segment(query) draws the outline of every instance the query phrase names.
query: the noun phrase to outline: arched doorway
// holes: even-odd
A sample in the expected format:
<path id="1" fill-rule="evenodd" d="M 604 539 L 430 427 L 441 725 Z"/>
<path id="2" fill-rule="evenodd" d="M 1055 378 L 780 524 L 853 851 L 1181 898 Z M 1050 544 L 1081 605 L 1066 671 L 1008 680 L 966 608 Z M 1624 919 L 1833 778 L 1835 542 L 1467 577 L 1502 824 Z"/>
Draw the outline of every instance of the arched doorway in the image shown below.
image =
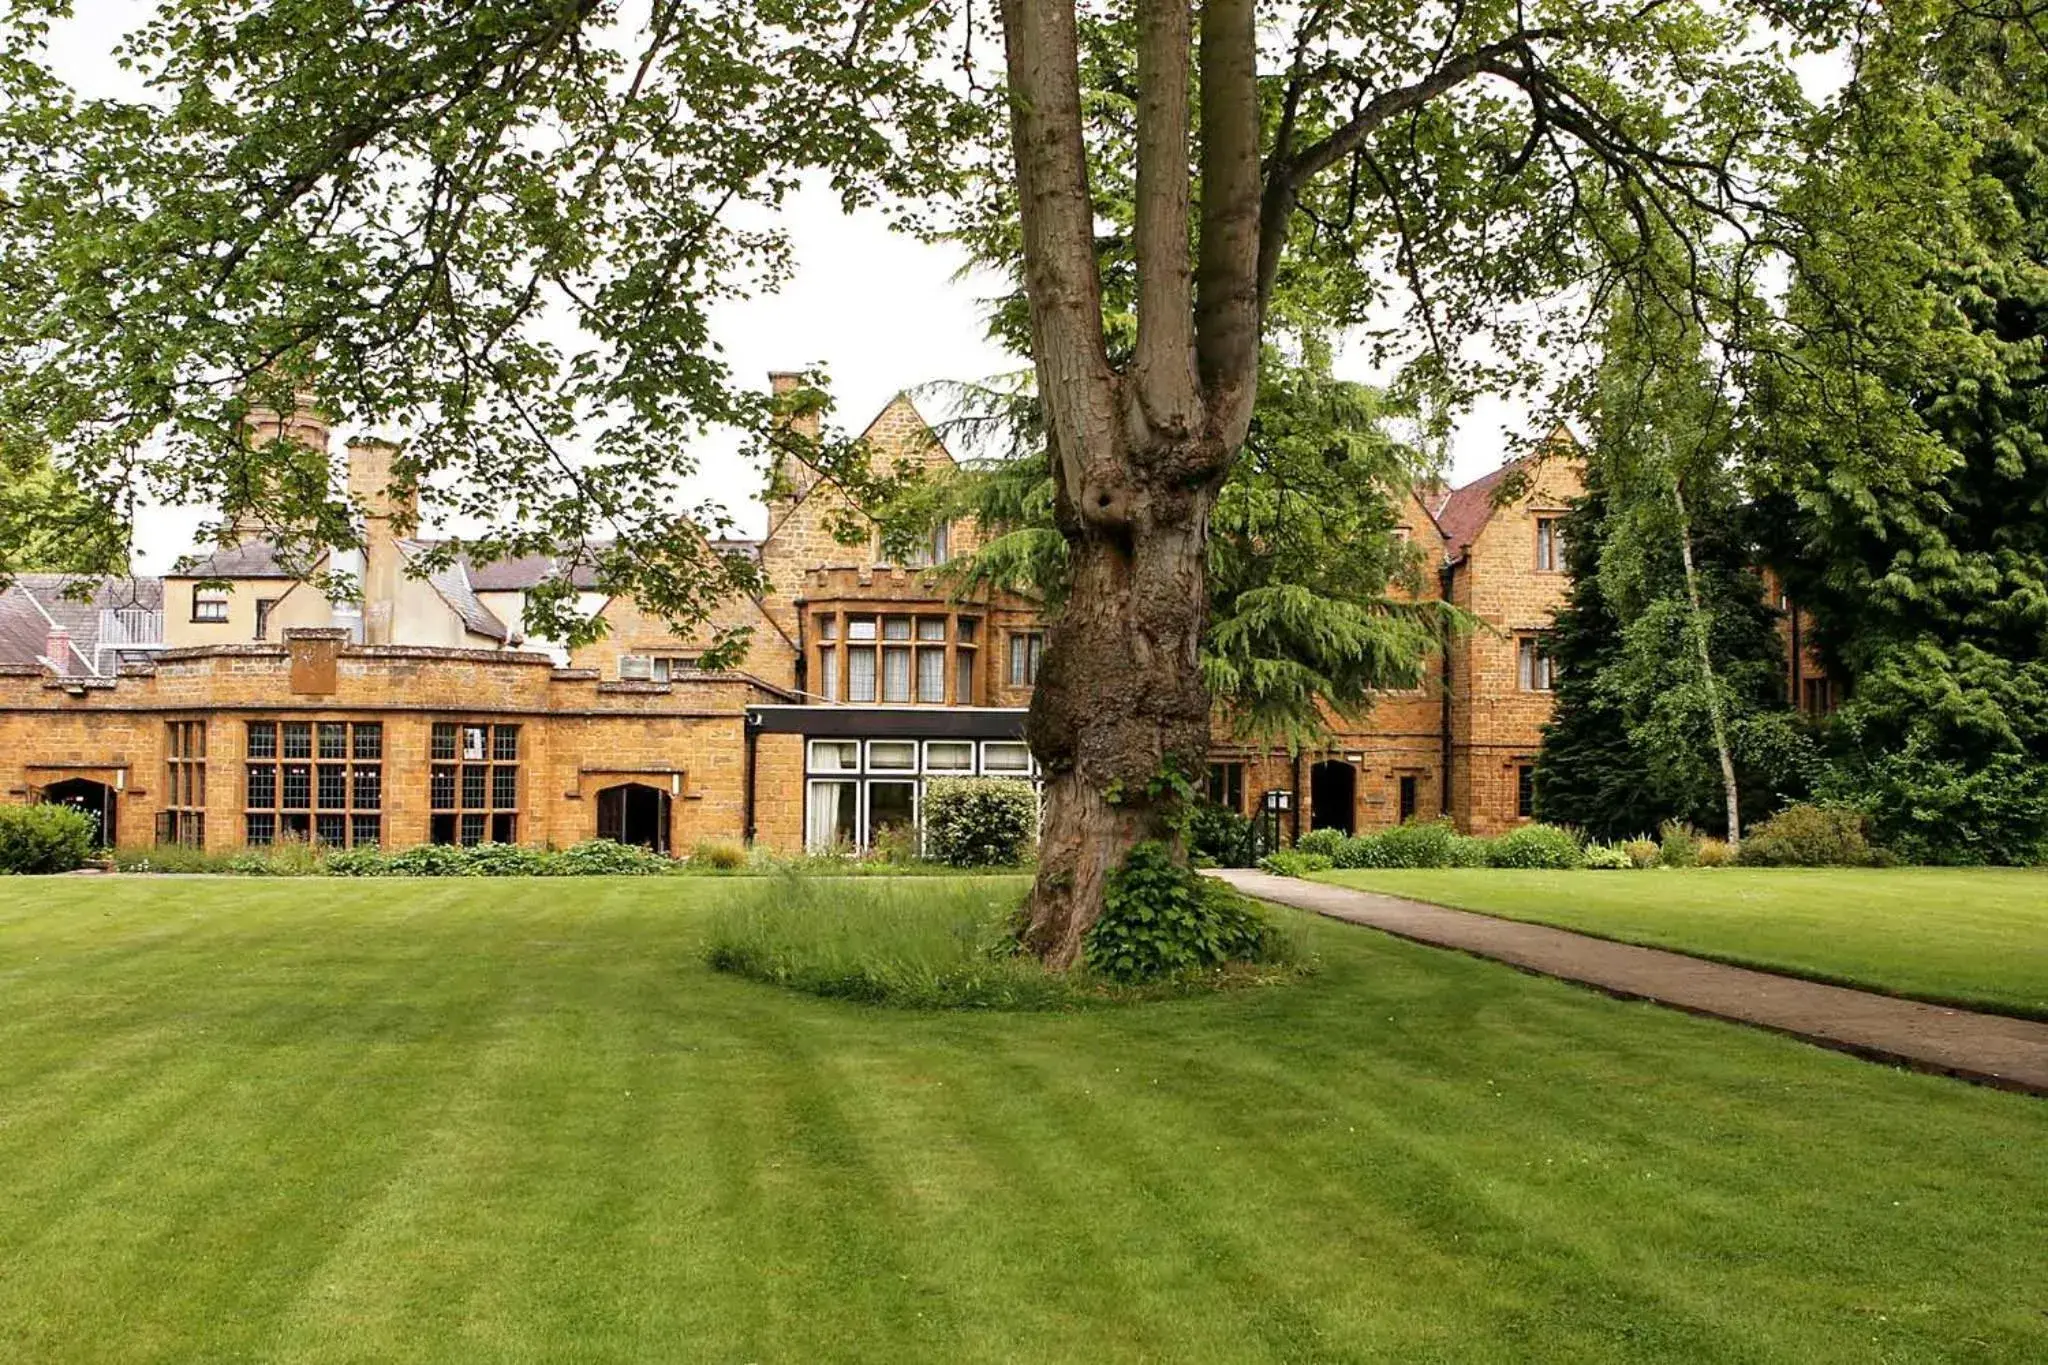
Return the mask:
<path id="1" fill-rule="evenodd" d="M 1349 836 L 1355 829 L 1356 770 L 1350 763 L 1339 760 L 1328 760 L 1314 765 L 1310 772 L 1311 829 L 1337 829 Z"/>
<path id="2" fill-rule="evenodd" d="M 637 845 L 666 855 L 670 850 L 671 795 L 663 790 L 637 782 L 601 789 L 597 795 L 598 837 L 626 844 Z"/>
<path id="3" fill-rule="evenodd" d="M 115 846 L 117 833 L 117 793 L 104 783 L 82 778 L 54 782 L 41 790 L 42 803 L 68 806 L 86 813 L 96 821 L 98 829 L 96 841 L 101 847 Z"/>

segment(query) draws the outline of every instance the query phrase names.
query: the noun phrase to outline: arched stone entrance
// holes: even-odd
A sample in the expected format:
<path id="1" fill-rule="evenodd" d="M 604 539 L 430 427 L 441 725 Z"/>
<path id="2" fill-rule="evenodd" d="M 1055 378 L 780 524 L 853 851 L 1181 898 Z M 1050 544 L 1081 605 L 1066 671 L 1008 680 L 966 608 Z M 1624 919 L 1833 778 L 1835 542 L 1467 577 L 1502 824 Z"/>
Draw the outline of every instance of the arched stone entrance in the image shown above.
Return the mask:
<path id="1" fill-rule="evenodd" d="M 105 783 L 83 778 L 73 778 L 49 784 L 41 789 L 40 798 L 42 803 L 68 806 L 86 813 L 96 821 L 99 832 L 96 841 L 100 846 L 109 847 L 115 846 L 117 835 L 118 793 Z"/>
<path id="2" fill-rule="evenodd" d="M 602 789 L 597 794 L 598 837 L 643 847 L 662 854 L 670 853 L 672 798 L 667 791 L 640 783 L 626 783 Z"/>
<path id="3" fill-rule="evenodd" d="M 1316 763 L 1310 772 L 1311 829 L 1337 829 L 1348 835 L 1355 832 L 1356 784 L 1356 768 L 1348 762 L 1334 759 Z"/>

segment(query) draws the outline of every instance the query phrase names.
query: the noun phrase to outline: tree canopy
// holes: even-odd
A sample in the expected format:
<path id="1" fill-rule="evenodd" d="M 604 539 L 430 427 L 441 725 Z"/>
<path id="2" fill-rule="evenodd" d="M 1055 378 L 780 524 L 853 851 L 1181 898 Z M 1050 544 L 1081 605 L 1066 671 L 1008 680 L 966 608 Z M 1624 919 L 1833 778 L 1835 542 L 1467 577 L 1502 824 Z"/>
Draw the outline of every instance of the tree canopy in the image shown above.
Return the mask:
<path id="1" fill-rule="evenodd" d="M 1832 113 L 1835 153 L 1818 161 L 1790 194 L 1822 234 L 1800 260 L 1788 313 L 1788 344 L 1755 364 L 1757 477 L 1765 493 L 1771 560 L 1783 566 L 1793 598 L 1811 612 L 1828 669 L 1849 682 L 1850 697 L 1834 721 L 1830 792 L 1872 810 L 1883 838 L 1915 858 L 2020 862 L 2048 856 L 2048 155 L 2041 93 L 2048 76 L 2039 27 L 1965 10 L 1931 32 L 1903 22 L 1883 29 L 1864 55 L 1853 87 Z"/>

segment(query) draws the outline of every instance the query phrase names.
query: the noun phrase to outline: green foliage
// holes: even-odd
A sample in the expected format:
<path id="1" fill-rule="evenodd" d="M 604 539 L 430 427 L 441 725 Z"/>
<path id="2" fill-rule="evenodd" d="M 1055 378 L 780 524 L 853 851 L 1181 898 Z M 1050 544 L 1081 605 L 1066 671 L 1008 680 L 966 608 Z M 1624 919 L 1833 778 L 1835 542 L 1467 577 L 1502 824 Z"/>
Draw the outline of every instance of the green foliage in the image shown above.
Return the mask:
<path id="1" fill-rule="evenodd" d="M 1278 981 L 1281 974 L 1238 971 L 1215 973 L 1182 972 L 1170 980 L 1139 983 L 1110 980 L 1088 969 L 1054 974 L 1017 949 L 1013 933 L 1018 882 L 1004 878 L 926 878 L 911 882 L 884 879 L 858 883 L 782 874 L 742 883 L 712 912 L 704 958 L 714 969 L 814 995 L 896 1008 L 935 1010 L 1043 1011 L 1076 1009 L 1212 988 Z"/>
<path id="2" fill-rule="evenodd" d="M 1280 849 L 1266 855 L 1259 860 L 1258 869 L 1274 875 L 1301 878 L 1315 872 L 1328 870 L 1335 865 L 1329 856 L 1303 852 L 1293 849 Z"/>
<path id="3" fill-rule="evenodd" d="M 407 434 L 398 478 L 458 491 L 463 544 L 442 544 L 433 560 L 586 549 L 601 591 L 625 593 L 687 625 L 704 625 L 721 597 L 759 585 L 751 559 L 705 551 L 703 535 L 731 526 L 720 510 L 676 503 L 706 425 L 736 427 L 757 454 L 774 439 L 774 406 L 734 382 L 710 337 L 713 308 L 779 283 L 791 264 L 774 210 L 804 175 L 817 171 L 849 208 L 888 194 L 910 205 L 959 183 L 958 151 L 996 109 L 956 94 L 940 52 L 949 16 L 915 7 L 721 0 L 641 9 L 502 0 L 386 6 L 313 1 L 158 0 L 106 38 L 148 91 L 134 98 L 78 96 L 37 48 L 51 6 L 12 7 L 0 21 L 0 293 L 0 429 L 87 490 L 96 543 L 125 544 L 126 488 L 255 519 L 305 561 L 323 544 L 357 544 L 361 526 L 310 452 L 277 442 L 246 448 L 244 419 L 252 405 L 289 410 L 297 390 L 336 419 Z M 525 624 L 535 633 L 577 642 L 594 632 L 566 575 L 528 596 Z"/>
<path id="4" fill-rule="evenodd" d="M 1459 833 L 1448 819 L 1412 821 L 1373 835 L 1362 836 L 1346 849 L 1342 866 L 1408 868 L 1475 866 L 1485 863 L 1484 842 Z"/>
<path id="5" fill-rule="evenodd" d="M 1613 844 L 1596 843 L 1587 846 L 1584 851 L 1583 866 L 1589 870 L 1632 870 L 1638 866 L 1627 848 Z"/>
<path id="6" fill-rule="evenodd" d="M 125 539 L 119 536 L 117 521 L 80 491 L 76 479 L 55 471 L 44 449 L 34 443 L 25 448 L 0 433 L 0 587 L 15 573 L 46 572 L 97 575 L 125 573 L 128 563 Z"/>
<path id="7" fill-rule="evenodd" d="M 922 880 L 910 886 L 881 882 L 859 885 L 786 875 L 749 882 L 721 904 L 711 917 L 705 959 L 713 969 L 820 996 L 903 1008 L 1025 1010 L 1063 1009 L 1086 1001 L 1085 984 L 1045 971 L 1036 961 L 1016 953 L 1006 931 L 1015 893 L 1005 884 Z"/>
<path id="8" fill-rule="evenodd" d="M 1755 829 L 1741 843 L 1738 862 L 1747 867 L 1868 867 L 1880 861 L 1867 836 L 1867 817 L 1861 812 L 1848 807 L 1802 804 L 1789 807 Z"/>
<path id="9" fill-rule="evenodd" d="M 1662 864 L 1662 849 L 1660 843 L 1656 840 L 1645 838 L 1627 840 L 1621 846 L 1637 868 L 1652 868 Z"/>
<path id="10" fill-rule="evenodd" d="M 1538 815 L 1606 839 L 1621 838 L 1674 818 L 1725 831 L 1727 815 L 1716 720 L 1731 751 L 1743 818 L 1760 817 L 1807 784 L 1812 748 L 1789 711 L 1784 686 L 1784 647 L 1756 563 L 1735 462 L 1737 413 L 1719 374 L 1710 367 L 1701 330 L 1673 295 L 1617 304 L 1610 319 L 1602 368 L 1589 407 L 1596 440 L 1586 455 L 1586 495 L 1566 521 L 1566 564 L 1573 581 L 1550 644 L 1560 672 L 1555 705 L 1536 768 Z M 1696 571 L 1689 585 L 1683 555 L 1689 547 Z"/>
<path id="11" fill-rule="evenodd" d="M 946 778 L 927 781 L 923 807 L 925 850 L 932 861 L 956 867 L 1015 866 L 1028 860 L 1037 836 L 1037 798 L 1029 783 L 997 778 Z"/>
<path id="12" fill-rule="evenodd" d="M 1759 458 L 1773 551 L 1795 601 L 1810 612 L 1827 670 L 1851 692 L 1830 728 L 1831 770 L 1820 794 L 1868 810 L 1878 842 L 1918 861 L 2018 863 L 2041 859 L 2048 848 L 2048 343 L 2048 121 L 2040 95 L 2048 76 L 2040 29 L 1957 6 L 1899 7 L 1873 32 L 1851 97 L 1832 113 L 1837 149 L 1814 162 L 1790 198 L 1819 227 L 1795 274 L 1785 358 L 1754 366 Z"/>
<path id="13" fill-rule="evenodd" d="M 1698 865 L 1701 836 L 1693 826 L 1681 820 L 1667 820 L 1661 827 L 1659 833 L 1659 861 L 1662 866 L 1673 868 L 1690 868 Z"/>
<path id="14" fill-rule="evenodd" d="M 1497 868 L 1530 869 L 1573 869 L 1585 865 L 1584 853 L 1577 838 L 1568 831 L 1552 826 L 1538 823 L 1525 825 L 1497 836 L 1487 842 L 1487 864 Z"/>
<path id="15" fill-rule="evenodd" d="M 1206 801 L 1198 801 L 1189 810 L 1187 841 L 1191 858 L 1209 865 L 1224 867 L 1249 867 L 1257 861 L 1256 828 L 1251 820 L 1235 811 Z"/>
<path id="16" fill-rule="evenodd" d="M 1084 940 L 1084 958 L 1090 970 L 1124 985 L 1163 981 L 1239 963 L 1253 964 L 1281 962 L 1290 950 L 1283 937 L 1254 904 L 1217 879 L 1202 876 L 1178 862 L 1165 845 L 1149 841 L 1132 848 L 1123 865 L 1112 874 L 1105 895 L 1103 912 Z"/>
<path id="17" fill-rule="evenodd" d="M 1342 830 L 1331 828 L 1310 830 L 1295 841 L 1294 847 L 1298 852 L 1334 858 L 1349 838 Z"/>
<path id="18" fill-rule="evenodd" d="M 9 805 L 0 805 L 0 874 L 43 874 L 67 872 L 83 866 L 92 853 L 98 830 L 92 817 L 71 807 L 53 804 Z"/>

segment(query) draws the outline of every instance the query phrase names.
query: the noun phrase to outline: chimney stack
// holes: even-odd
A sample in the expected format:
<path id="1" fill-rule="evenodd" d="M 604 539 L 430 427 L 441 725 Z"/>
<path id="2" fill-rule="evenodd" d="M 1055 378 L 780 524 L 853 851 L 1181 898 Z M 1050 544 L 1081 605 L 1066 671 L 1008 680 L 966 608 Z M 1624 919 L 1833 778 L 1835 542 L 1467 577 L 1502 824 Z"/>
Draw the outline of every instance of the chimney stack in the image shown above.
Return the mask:
<path id="1" fill-rule="evenodd" d="M 59 677 L 71 674 L 72 654 L 71 637 L 64 627 L 53 624 L 49 629 L 46 642 L 46 659 Z"/>
<path id="2" fill-rule="evenodd" d="M 361 587 L 364 643 L 390 644 L 396 599 L 403 570 L 403 558 L 397 542 L 416 533 L 419 518 L 417 488 L 408 484 L 395 485 L 400 448 L 391 442 L 373 438 L 358 438 L 348 443 L 348 492 L 364 519 L 364 569 Z"/>
<path id="3" fill-rule="evenodd" d="M 770 502 L 795 498 L 805 492 L 818 478 L 817 472 L 806 462 L 792 461 L 788 455 L 778 451 L 775 457 L 771 479 Z M 787 431 L 808 443 L 815 444 L 821 437 L 821 414 L 816 408 L 807 411 L 783 414 L 777 418 L 778 429 Z M 787 400 L 789 396 L 808 386 L 805 374 L 797 371 L 771 371 L 769 376 L 773 395 L 779 401 Z"/>
<path id="4" fill-rule="evenodd" d="M 269 408 L 257 407 L 251 409 L 246 420 L 247 439 L 251 450 L 259 450 L 276 441 L 285 440 L 325 457 L 329 450 L 330 427 L 314 407 L 314 394 L 303 390 L 294 394 L 294 411 L 287 416 Z M 266 529 L 257 519 L 245 513 L 238 516 L 229 529 L 229 545 L 237 545 L 262 538 Z"/>

